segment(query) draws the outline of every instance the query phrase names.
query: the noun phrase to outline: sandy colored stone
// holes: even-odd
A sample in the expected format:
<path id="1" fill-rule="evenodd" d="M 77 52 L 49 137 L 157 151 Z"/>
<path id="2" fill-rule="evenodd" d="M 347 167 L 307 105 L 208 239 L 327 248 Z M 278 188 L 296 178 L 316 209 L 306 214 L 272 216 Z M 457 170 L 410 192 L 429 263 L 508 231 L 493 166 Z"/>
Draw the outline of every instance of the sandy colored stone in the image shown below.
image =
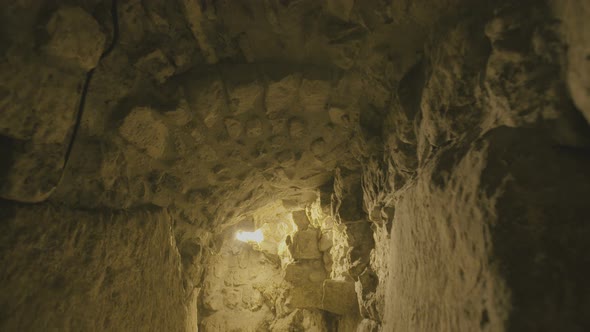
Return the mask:
<path id="1" fill-rule="evenodd" d="M 561 27 L 567 47 L 567 56 L 568 60 L 567 69 L 567 82 L 570 93 L 574 102 L 584 115 L 587 121 L 590 122 L 590 59 L 589 61 L 590 50 L 590 24 L 587 19 L 590 15 L 590 4 L 582 0 L 568 0 L 566 1 L 552 1 L 553 5 L 556 9 L 557 14 L 563 22 Z"/>
<path id="2" fill-rule="evenodd" d="M 51 55 L 70 61 L 85 70 L 90 70 L 96 66 L 105 46 L 106 38 L 99 25 L 91 15 L 79 7 L 62 7 L 53 13 L 46 27 L 49 36 L 49 40 L 44 49 Z"/>
<path id="3" fill-rule="evenodd" d="M 229 118 L 228 118 L 224 120 L 225 127 L 228 134 L 232 139 L 236 139 L 239 138 L 242 133 L 243 129 L 243 126 L 241 122 L 235 119 Z"/>
<path id="4" fill-rule="evenodd" d="M 238 115 L 246 112 L 253 111 L 257 105 L 257 101 L 263 96 L 264 90 L 262 86 L 256 83 L 240 85 L 230 89 L 229 94 L 231 102 L 231 109 L 234 114 Z"/>
<path id="5" fill-rule="evenodd" d="M 317 229 L 311 228 L 307 228 L 309 229 L 300 230 L 295 233 L 292 237 L 292 243 L 288 243 L 291 254 L 294 259 L 317 259 L 321 258 L 321 253 L 318 247 L 318 242 L 319 238 Z"/>
<path id="6" fill-rule="evenodd" d="M 150 156 L 154 158 L 161 158 L 164 154 L 167 147 L 169 137 L 168 129 L 156 113 L 152 109 L 145 107 L 137 107 L 130 112 L 119 129 L 120 135 L 140 150 L 144 151 Z"/>
<path id="7" fill-rule="evenodd" d="M 354 0 L 328 0 L 325 4 L 325 10 L 332 15 L 333 15 L 344 21 L 349 21 L 350 14 L 354 4 Z"/>
<path id="8" fill-rule="evenodd" d="M 133 330 L 140 326 L 150 326 L 157 330 L 169 330 L 182 331 L 186 324 L 185 305 L 176 299 L 187 297 L 182 281 L 180 256 L 175 245 L 168 214 L 162 209 L 108 213 L 86 212 L 42 204 L 16 210 L 13 217 L 2 217 L 2 225 L 16 225 L 26 233 L 19 237 L 13 237 L 8 233 L 2 233 L 2 243 L 15 240 L 19 250 L 10 250 L 4 247 L 0 250 L 0 260 L 4 268 L 0 273 L 6 281 L 2 285 L 0 301 L 5 304 L 8 299 L 27 299 L 22 302 L 14 301 L 12 307 L 14 311 L 27 310 L 31 316 L 24 321 L 17 316 L 9 316 L 0 323 L 2 330 L 40 331 L 50 327 L 59 330 L 75 329 L 80 331 L 97 329 L 108 330 Z M 118 308 L 112 305 L 114 300 L 127 304 Z M 15 272 L 19 275 L 18 279 L 7 277 Z M 30 291 L 35 291 L 36 296 L 28 297 Z M 44 255 L 50 250 L 57 255 Z M 44 273 L 51 269 L 50 277 Z M 25 260 L 31 264 L 22 264 Z"/>
<path id="9" fill-rule="evenodd" d="M 293 104 L 298 90 L 300 80 L 299 77 L 293 75 L 289 75 L 278 81 L 269 83 L 267 88 L 265 101 L 267 118 L 271 119 L 275 119 L 290 108 Z"/>
<path id="10" fill-rule="evenodd" d="M 323 284 L 322 308 L 327 311 L 342 315 L 352 315 L 358 312 L 357 296 L 355 290 L 354 282 L 347 281 L 325 280 Z"/>
<path id="11" fill-rule="evenodd" d="M 292 217 L 299 230 L 304 230 L 308 228 L 310 224 L 310 223 L 305 210 L 300 210 L 296 211 L 292 211 Z"/>
<path id="12" fill-rule="evenodd" d="M 175 73 L 175 68 L 165 54 L 159 48 L 143 56 L 137 61 L 135 65 L 139 70 L 152 76 L 158 83 L 162 84 L 171 76 Z"/>
<path id="13" fill-rule="evenodd" d="M 328 114 L 332 123 L 343 126 L 348 124 L 349 123 L 349 119 L 347 119 L 347 112 L 339 108 L 333 107 L 332 107 L 328 110 Z"/>
<path id="14" fill-rule="evenodd" d="M 318 138 L 311 143 L 310 148 L 312 153 L 316 156 L 321 156 L 325 153 L 326 149 L 326 143 L 324 139 L 322 138 Z"/>
<path id="15" fill-rule="evenodd" d="M 290 137 L 295 139 L 304 137 L 306 130 L 306 126 L 302 119 L 297 118 L 293 118 L 288 121 L 288 126 Z"/>
<path id="16" fill-rule="evenodd" d="M 323 252 L 327 251 L 328 250 L 332 247 L 333 242 L 332 237 L 332 232 L 330 231 L 323 231 L 320 238 L 318 245 L 319 250 Z"/>
<path id="17" fill-rule="evenodd" d="M 260 137 L 263 133 L 262 123 L 260 119 L 256 118 L 254 119 L 249 119 L 246 123 L 246 135 L 251 138 Z"/>
<path id="18" fill-rule="evenodd" d="M 301 85 L 299 93 L 300 99 L 302 104 L 305 111 L 312 112 L 317 112 L 324 111 L 327 103 L 329 94 L 331 89 L 330 82 L 327 81 L 303 79 Z"/>
<path id="19" fill-rule="evenodd" d="M 118 35 L 113 52 L 96 66 L 96 53 L 86 54 L 97 28 L 109 43 L 113 33 L 110 5 L 87 0 L 83 18 L 58 14 L 65 9 L 30 0 L 13 2 L 0 11 L 3 56 L 0 62 L 0 180 L 0 264 L 4 290 L 0 291 L 0 331 L 80 330 L 130 331 L 137 330 L 178 331 L 253 331 L 395 331 L 579 331 L 588 326 L 587 264 L 588 152 L 590 145 L 584 98 L 587 57 L 585 1 L 576 0 L 510 3 L 420 0 L 376 1 L 181 1 L 117 1 Z M 87 103 L 65 172 L 61 172 L 87 68 L 96 68 L 87 90 Z M 262 244 L 237 242 L 236 231 L 264 229 Z M 294 229 L 292 212 L 305 210 L 313 229 Z M 289 122 L 295 118 L 304 124 L 304 131 Z M 225 124 L 230 117 L 239 131 Z M 69 34 L 71 25 L 83 27 Z"/>

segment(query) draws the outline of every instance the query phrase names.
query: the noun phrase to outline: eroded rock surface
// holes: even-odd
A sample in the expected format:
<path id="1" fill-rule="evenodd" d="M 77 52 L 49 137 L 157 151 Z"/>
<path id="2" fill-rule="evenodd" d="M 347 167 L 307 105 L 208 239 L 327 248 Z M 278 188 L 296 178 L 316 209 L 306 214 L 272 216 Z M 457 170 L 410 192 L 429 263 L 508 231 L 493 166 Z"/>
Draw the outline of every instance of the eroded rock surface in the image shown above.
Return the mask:
<path id="1" fill-rule="evenodd" d="M 195 331 L 390 331 L 588 331 L 587 255 L 590 129 L 588 35 L 589 10 L 586 1 L 351 1 L 347 0 L 195 1 L 118 1 L 113 2 L 19 1 L 6 5 L 0 16 L 0 177 L 1 279 L 5 281 L 0 297 L 0 329 L 25 331 L 42 329 Z M 237 242 L 237 231 L 263 232 L 262 241 Z"/>

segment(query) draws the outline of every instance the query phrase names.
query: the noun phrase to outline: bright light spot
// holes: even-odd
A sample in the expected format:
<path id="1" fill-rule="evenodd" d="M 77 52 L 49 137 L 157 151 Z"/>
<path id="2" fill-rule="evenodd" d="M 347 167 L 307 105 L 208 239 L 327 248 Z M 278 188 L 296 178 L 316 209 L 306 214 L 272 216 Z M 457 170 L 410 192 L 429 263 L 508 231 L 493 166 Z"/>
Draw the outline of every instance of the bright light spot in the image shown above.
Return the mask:
<path id="1" fill-rule="evenodd" d="M 245 242 L 254 242 L 259 243 L 263 241 L 264 237 L 261 229 L 251 232 L 240 231 L 236 234 L 236 238 L 240 241 Z"/>

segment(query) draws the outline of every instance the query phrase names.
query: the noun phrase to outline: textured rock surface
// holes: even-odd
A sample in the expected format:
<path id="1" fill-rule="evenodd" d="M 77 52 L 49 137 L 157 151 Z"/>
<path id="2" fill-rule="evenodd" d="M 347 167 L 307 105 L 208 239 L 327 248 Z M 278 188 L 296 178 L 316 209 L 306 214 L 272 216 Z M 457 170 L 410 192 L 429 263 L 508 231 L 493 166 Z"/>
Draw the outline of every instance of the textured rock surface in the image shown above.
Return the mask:
<path id="1" fill-rule="evenodd" d="M 125 213 L 93 213 L 56 207 L 46 204 L 33 207 L 27 206 L 8 206 L 3 203 L 1 222 L 2 235 L 0 253 L 2 286 L 0 329 L 9 331 L 13 330 L 30 331 L 51 329 L 58 330 L 133 330 L 140 326 L 148 326 L 154 330 L 183 330 L 189 318 L 196 319 L 195 307 L 188 307 L 184 302 L 187 292 L 183 287 L 180 259 L 171 228 L 171 218 L 164 210 L 150 209 Z M 28 312 L 25 318 L 20 312 Z"/>
<path id="2" fill-rule="evenodd" d="M 590 51 L 590 24 L 587 19 L 590 14 L 590 5 L 587 1 L 573 0 L 566 1 L 555 1 L 551 3 L 555 8 L 558 16 L 562 21 L 561 26 L 561 30 L 564 40 L 567 45 L 567 80 L 569 91 L 573 100 L 576 105 L 583 113 L 586 118 L 586 120 L 590 122 Z"/>
<path id="3" fill-rule="evenodd" d="M 96 66 L 102 53 L 106 39 L 99 26 L 92 16 L 81 8 L 77 7 L 63 7 L 54 12 L 48 22 L 46 28 L 50 38 L 45 46 L 46 51 L 51 55 L 71 62 L 85 70 L 90 70 Z"/>
<path id="4" fill-rule="evenodd" d="M 590 128 L 588 26 L 590 12 L 586 1 L 418 1 L 284 0 L 250 1 L 175 0 L 85 1 L 20 1 L 5 5 L 0 15 L 0 166 L 2 291 L 0 297 L 0 326 L 8 330 L 91 330 L 218 331 L 562 331 L 588 331 L 587 260 Z M 259 244 L 236 242 L 237 230 L 262 230 L 265 239 Z M 83 99 L 81 123 L 75 120 Z"/>

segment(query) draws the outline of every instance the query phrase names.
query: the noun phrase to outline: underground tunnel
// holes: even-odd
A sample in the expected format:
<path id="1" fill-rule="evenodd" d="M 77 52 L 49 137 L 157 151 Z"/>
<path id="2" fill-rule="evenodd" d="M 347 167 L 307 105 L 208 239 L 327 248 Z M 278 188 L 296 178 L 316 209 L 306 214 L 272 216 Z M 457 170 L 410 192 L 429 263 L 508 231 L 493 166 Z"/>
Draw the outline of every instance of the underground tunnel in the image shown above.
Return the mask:
<path id="1" fill-rule="evenodd" d="M 340 331 L 344 332 L 517 331 L 590 331 L 590 3 L 586 0 L 93 0 L 19 0 L 2 3 L 0 26 L 0 331 Z"/>

